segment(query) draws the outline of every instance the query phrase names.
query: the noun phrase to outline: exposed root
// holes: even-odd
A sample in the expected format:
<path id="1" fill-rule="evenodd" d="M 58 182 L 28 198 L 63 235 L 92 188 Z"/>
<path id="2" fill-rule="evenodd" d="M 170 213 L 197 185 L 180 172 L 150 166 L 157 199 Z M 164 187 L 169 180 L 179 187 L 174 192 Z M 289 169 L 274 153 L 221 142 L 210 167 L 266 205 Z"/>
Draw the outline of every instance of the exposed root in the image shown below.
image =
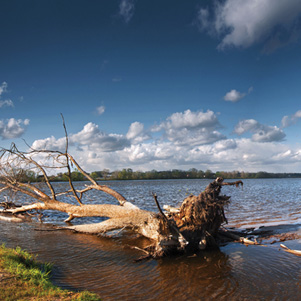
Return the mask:
<path id="1" fill-rule="evenodd" d="M 178 214 L 174 214 L 177 225 L 179 227 L 180 231 L 189 243 L 191 248 L 216 248 L 217 244 L 215 240 L 218 230 L 223 223 L 227 222 L 224 212 L 224 206 L 230 203 L 229 202 L 230 196 L 220 195 L 222 185 L 235 185 L 237 186 L 243 183 L 240 181 L 232 183 L 223 183 L 223 178 L 217 178 L 216 180 L 208 185 L 204 191 L 197 196 L 192 195 L 185 199 L 180 207 L 180 211 Z"/>

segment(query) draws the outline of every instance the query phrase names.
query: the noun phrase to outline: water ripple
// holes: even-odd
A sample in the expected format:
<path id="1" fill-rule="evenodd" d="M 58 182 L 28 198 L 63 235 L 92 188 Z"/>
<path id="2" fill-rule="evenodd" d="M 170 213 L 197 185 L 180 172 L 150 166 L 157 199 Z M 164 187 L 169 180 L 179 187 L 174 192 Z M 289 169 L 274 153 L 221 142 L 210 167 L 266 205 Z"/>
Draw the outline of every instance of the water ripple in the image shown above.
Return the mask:
<path id="1" fill-rule="evenodd" d="M 300 300 L 301 263 L 300 258 L 280 250 L 277 244 L 265 247 L 244 245 L 232 243 L 215 252 L 203 252 L 194 256 L 182 256 L 136 263 L 133 261 L 142 255 L 139 251 L 131 249 L 130 246 L 142 247 L 150 243 L 146 239 L 121 233 L 117 237 L 109 239 L 102 237 L 64 232 L 49 232 L 33 231 L 38 226 L 34 222 L 25 224 L 10 224 L 0 221 L 0 240 L 10 247 L 18 245 L 38 255 L 39 261 L 51 261 L 54 265 L 53 282 L 65 288 L 86 289 L 97 292 L 106 300 L 189 300 L 193 299 L 228 300 L 243 300 L 247 299 L 266 300 Z M 244 180 L 244 188 L 223 187 L 223 193 L 231 196 L 231 202 L 226 211 L 230 226 L 245 228 L 284 224 L 288 227 L 295 224 L 300 232 L 301 224 L 300 201 L 301 181 L 297 179 L 271 179 L 267 180 Z M 172 180 L 170 181 L 114 181 L 106 183 L 143 209 L 157 211 L 151 192 L 157 192 L 159 203 L 177 206 L 190 194 L 197 194 L 207 186 L 210 180 Z M 91 203 L 110 203 L 117 204 L 116 200 L 104 194 L 90 193 L 85 201 Z M 43 229 L 49 223 L 63 224 L 64 213 L 47 212 Z M 301 240 L 285 242 L 289 248 L 300 248 Z M 75 220 L 75 223 L 100 221 L 98 218 Z M 62 190 L 64 184 L 58 184 Z M 71 199 L 64 197 L 65 202 Z"/>

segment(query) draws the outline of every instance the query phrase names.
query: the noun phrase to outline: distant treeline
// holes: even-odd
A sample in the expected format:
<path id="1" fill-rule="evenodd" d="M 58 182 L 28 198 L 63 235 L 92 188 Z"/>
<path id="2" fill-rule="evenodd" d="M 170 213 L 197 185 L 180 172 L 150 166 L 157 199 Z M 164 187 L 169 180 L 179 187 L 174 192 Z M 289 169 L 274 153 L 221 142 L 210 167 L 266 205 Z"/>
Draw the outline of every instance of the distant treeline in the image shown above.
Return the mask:
<path id="1" fill-rule="evenodd" d="M 90 175 L 93 179 L 100 181 L 111 180 L 140 180 L 163 179 L 213 179 L 219 177 L 226 179 L 236 179 L 259 178 L 301 178 L 301 173 L 270 173 L 262 171 L 258 172 L 251 172 L 235 171 L 227 172 L 221 171 L 213 172 L 209 170 L 204 171 L 193 168 L 187 171 L 176 169 L 164 171 L 159 171 L 153 170 L 144 172 L 140 171 L 134 171 L 129 168 L 111 172 L 107 169 L 91 172 Z M 38 175 L 31 171 L 26 171 L 22 173 L 20 181 L 29 182 L 27 181 L 34 182 L 45 181 L 42 175 Z M 60 173 L 55 176 L 54 175 L 49 177 L 51 181 L 68 181 L 68 173 Z M 79 171 L 75 170 L 71 174 L 72 181 L 84 181 L 87 179 Z"/>

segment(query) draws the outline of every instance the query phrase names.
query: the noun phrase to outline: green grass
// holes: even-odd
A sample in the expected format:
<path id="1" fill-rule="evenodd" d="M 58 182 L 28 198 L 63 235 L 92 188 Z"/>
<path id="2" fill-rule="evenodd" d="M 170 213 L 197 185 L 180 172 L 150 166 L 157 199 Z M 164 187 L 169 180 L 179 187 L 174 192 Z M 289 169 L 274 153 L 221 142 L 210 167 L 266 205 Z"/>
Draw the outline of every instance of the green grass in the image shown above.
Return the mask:
<path id="1" fill-rule="evenodd" d="M 70 300 L 95 301 L 101 298 L 97 295 L 86 291 L 84 292 L 73 292 L 61 289 L 53 285 L 50 280 L 50 274 L 52 269 L 52 265 L 47 263 L 40 263 L 35 260 L 34 256 L 18 247 L 15 249 L 8 249 L 3 244 L 0 248 L 0 300 L 5 300 L 9 301 L 14 300 L 39 300 L 43 301 L 50 300 Z"/>

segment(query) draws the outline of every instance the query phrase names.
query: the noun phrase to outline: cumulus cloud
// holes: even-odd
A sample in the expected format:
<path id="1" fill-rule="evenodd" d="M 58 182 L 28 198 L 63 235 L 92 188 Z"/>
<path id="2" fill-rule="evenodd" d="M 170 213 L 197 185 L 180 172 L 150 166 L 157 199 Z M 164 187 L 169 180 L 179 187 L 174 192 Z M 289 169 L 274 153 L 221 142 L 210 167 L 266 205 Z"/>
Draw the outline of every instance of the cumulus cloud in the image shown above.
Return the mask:
<path id="1" fill-rule="evenodd" d="M 296 149 L 290 149 L 287 145 L 274 142 L 266 143 L 262 143 L 248 139 L 243 138 L 236 141 L 237 146 L 234 151 L 230 149 L 221 153 L 214 151 L 214 157 L 216 162 L 224 167 L 228 166 L 229 170 L 259 171 L 263 169 L 278 172 L 290 172 L 293 170 L 297 170 L 301 165 L 299 161 L 301 158 L 300 150 Z M 225 160 L 225 164 L 221 163 L 223 158 Z"/>
<path id="2" fill-rule="evenodd" d="M 91 150 L 93 150 L 93 153 L 108 152 L 115 152 L 124 148 L 130 146 L 130 142 L 125 136 L 116 134 L 108 134 L 103 132 L 99 130 L 98 125 L 90 122 L 84 126 L 82 130 L 77 133 L 69 135 L 69 146 L 74 148 L 78 151 L 82 152 L 84 149 L 88 149 L 87 154 L 91 154 Z M 66 142 L 65 137 L 57 139 L 52 136 L 47 138 L 34 141 L 31 148 L 38 149 L 44 149 L 53 150 L 64 151 Z"/>
<path id="3" fill-rule="evenodd" d="M 25 131 L 27 125 L 28 127 L 29 123 L 29 119 L 22 120 L 20 119 L 11 118 L 6 121 L 2 120 L 0 120 L 0 135 L 2 138 L 3 139 L 11 139 L 20 137 Z"/>
<path id="4" fill-rule="evenodd" d="M 285 134 L 282 130 L 275 126 L 269 126 L 261 124 L 257 121 L 253 119 L 249 119 L 247 120 L 243 120 L 241 121 L 235 126 L 234 133 L 241 135 L 247 132 L 253 133 L 252 137 L 252 141 L 257 142 L 272 142 L 281 141 L 285 138 Z"/>
<path id="5" fill-rule="evenodd" d="M 97 107 L 96 111 L 97 109 L 97 114 L 100 115 L 102 115 L 105 111 L 105 106 L 101 106 Z"/>
<path id="6" fill-rule="evenodd" d="M 296 113 L 290 116 L 284 116 L 282 119 L 281 123 L 283 128 L 290 126 L 294 124 L 298 121 L 299 118 L 301 118 L 301 110 L 297 110 L 299 111 L 296 111 Z"/>
<path id="7" fill-rule="evenodd" d="M 134 169 L 149 170 L 153 169 L 162 170 L 178 168 L 183 169 L 188 169 L 193 167 L 204 170 L 208 169 L 215 170 L 233 170 L 256 171 L 262 170 L 263 166 L 266 170 L 288 172 L 292 170 L 296 170 L 301 167 L 301 150 L 289 149 L 288 145 L 280 144 L 275 142 L 265 143 L 256 142 L 249 139 L 241 138 L 243 139 L 231 139 L 218 141 L 210 145 L 201 145 L 190 148 L 184 145 L 176 145 L 169 141 L 160 141 L 140 144 L 132 146 L 116 153 L 112 153 L 110 159 L 121 168 L 125 166 L 132 166 Z"/>
<path id="8" fill-rule="evenodd" d="M 107 134 L 99 130 L 98 125 L 91 123 L 86 124 L 82 130 L 78 133 L 71 135 L 69 138 L 70 143 L 81 145 L 88 145 L 92 148 L 95 148 L 105 152 L 115 151 L 120 150 L 130 145 L 129 140 L 125 136 L 117 134 Z"/>
<path id="9" fill-rule="evenodd" d="M 135 7 L 134 0 L 121 0 L 120 4 L 119 5 L 119 15 L 124 19 L 126 23 L 129 23 L 134 14 Z"/>
<path id="10" fill-rule="evenodd" d="M 140 143 L 151 138 L 151 136 L 144 130 L 144 126 L 142 123 L 138 122 L 135 122 L 131 124 L 128 131 L 126 135 L 126 138 L 130 140 L 132 144 L 133 143 L 136 144 L 136 143 Z"/>
<path id="11" fill-rule="evenodd" d="M 220 126 L 216 113 L 210 111 L 205 112 L 188 110 L 172 114 L 157 126 L 152 128 L 155 138 L 150 137 L 143 124 L 137 121 L 132 123 L 125 135 L 102 132 L 95 123 L 87 123 L 79 133 L 69 134 L 69 150 L 83 168 L 88 171 L 97 170 L 107 168 L 111 171 L 130 167 L 136 170 L 165 170 L 177 168 L 182 169 L 196 168 L 204 170 L 208 169 L 215 170 L 233 170 L 256 171 L 260 170 L 290 172 L 301 168 L 301 149 L 291 147 L 279 142 L 285 137 L 284 133 L 277 127 L 263 125 L 253 119 L 244 120 L 238 123 L 235 129 L 235 134 L 242 135 L 248 133 L 252 134 L 251 138 L 239 137 L 235 139 L 228 139 L 217 131 Z M 32 146 L 36 149 L 55 149 L 65 151 L 65 138 L 58 138 L 51 137 L 35 141 Z"/>
<path id="12" fill-rule="evenodd" d="M 159 125 L 152 128 L 153 132 L 164 130 L 166 138 L 176 144 L 191 145 L 199 145 L 212 143 L 225 138 L 221 133 L 216 130 L 221 126 L 216 115 L 214 112 L 209 110 L 206 112 L 198 111 L 200 112 L 192 112 L 191 110 L 187 110 L 183 112 L 178 112 L 173 114 L 167 118 L 167 120 Z"/>
<path id="13" fill-rule="evenodd" d="M 57 139 L 53 136 L 43 139 L 35 140 L 32 145 L 31 147 L 36 150 L 51 150 L 64 152 L 66 147 L 66 141 L 65 137 L 63 138 Z"/>
<path id="14" fill-rule="evenodd" d="M 301 13 L 301 6 L 299 0 L 282 0 L 278 1 L 276 6 L 274 0 L 228 0 L 224 1 L 216 1 L 212 11 L 207 8 L 201 8 L 198 13 L 198 24 L 200 29 L 205 31 L 222 39 L 218 47 L 220 50 L 230 46 L 245 48 L 249 47 L 257 43 L 262 42 L 266 43 L 265 51 L 270 52 L 288 43 L 288 42 L 297 40 L 300 36 L 300 22 L 299 18 Z"/>
<path id="15" fill-rule="evenodd" d="M 187 110 L 182 113 L 183 112 L 171 114 L 171 116 L 167 118 L 168 122 L 164 125 L 168 128 L 195 128 L 214 127 L 218 125 L 219 123 L 217 117 L 214 113 L 214 112 L 209 110 L 206 112 L 192 112 L 191 110 Z"/>

